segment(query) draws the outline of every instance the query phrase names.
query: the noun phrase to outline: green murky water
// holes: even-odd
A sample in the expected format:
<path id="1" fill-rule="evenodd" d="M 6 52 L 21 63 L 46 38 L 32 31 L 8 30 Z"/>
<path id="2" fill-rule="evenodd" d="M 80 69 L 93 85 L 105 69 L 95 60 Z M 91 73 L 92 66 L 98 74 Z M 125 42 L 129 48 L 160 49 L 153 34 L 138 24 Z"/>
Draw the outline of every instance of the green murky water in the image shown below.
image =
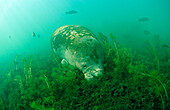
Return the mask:
<path id="1" fill-rule="evenodd" d="M 1 0 L 0 3 L 0 110 L 61 110 L 59 109 L 70 110 L 76 109 L 85 110 L 89 109 L 96 110 L 102 110 L 106 109 L 111 110 L 162 110 L 160 109 L 166 110 L 169 106 L 169 93 L 170 87 L 169 83 L 170 71 L 170 30 L 170 17 L 169 10 L 170 0 L 82 0 Z M 91 30 L 99 39 L 102 44 L 104 52 L 104 60 L 103 64 L 104 72 L 102 77 L 87 81 L 81 71 L 75 67 L 70 65 L 62 65 L 60 62 L 60 58 L 52 52 L 50 41 L 52 34 L 56 29 L 65 25 L 81 25 Z"/>

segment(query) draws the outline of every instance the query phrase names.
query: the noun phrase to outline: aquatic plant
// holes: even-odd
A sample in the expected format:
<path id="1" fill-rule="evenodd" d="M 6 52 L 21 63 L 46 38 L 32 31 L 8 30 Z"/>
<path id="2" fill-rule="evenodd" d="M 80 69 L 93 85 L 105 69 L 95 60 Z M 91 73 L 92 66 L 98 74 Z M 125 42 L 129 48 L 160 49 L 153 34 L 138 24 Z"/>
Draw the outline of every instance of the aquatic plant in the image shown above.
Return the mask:
<path id="1" fill-rule="evenodd" d="M 43 75 L 45 79 L 45 81 L 49 90 L 51 91 L 49 84 L 48 78 L 44 75 Z"/>
<path id="2" fill-rule="evenodd" d="M 86 81 L 82 72 L 76 68 L 70 65 L 61 65 L 60 58 L 56 57 L 52 53 L 49 57 L 48 55 L 42 59 L 39 55 L 39 59 L 36 55 L 29 56 L 25 56 L 20 62 L 20 66 L 18 66 L 17 71 L 15 65 L 10 67 L 10 68 L 2 78 L 1 76 L 0 101 L 0 109 L 19 110 L 31 109 L 40 110 L 45 110 L 68 109 L 95 109 L 93 110 L 112 109 L 119 110 L 123 109 L 127 110 L 128 109 L 168 109 L 168 102 L 169 82 L 168 77 L 169 75 L 168 70 L 161 71 L 164 69 L 162 65 L 168 65 L 168 61 L 163 63 L 160 59 L 160 61 L 153 62 L 151 59 L 157 59 L 156 52 L 153 48 L 151 54 L 152 54 L 150 60 L 148 57 L 141 54 L 136 53 L 134 54 L 132 50 L 122 46 L 118 44 L 115 37 L 111 33 L 110 36 L 113 43 L 111 46 L 107 39 L 103 40 L 104 54 L 104 76 L 100 79 L 95 79 L 90 81 Z M 107 37 L 100 33 L 98 37 L 102 37 L 106 38 Z M 159 65 L 159 70 L 157 66 L 152 66 L 155 65 Z"/>
<path id="3" fill-rule="evenodd" d="M 17 55 L 15 59 L 14 59 L 15 71 L 19 70 L 18 69 L 18 64 L 19 62 L 17 60 Z"/>
<path id="4" fill-rule="evenodd" d="M 0 99 L 0 110 L 4 110 L 3 102 L 1 96 Z"/>
<path id="5" fill-rule="evenodd" d="M 112 39 L 116 52 L 117 58 L 116 62 L 118 63 L 119 61 L 119 53 L 116 41 L 115 39 L 116 39 L 111 33 L 110 36 L 111 40 Z"/>
<path id="6" fill-rule="evenodd" d="M 158 58 L 154 49 L 152 45 L 150 43 L 150 47 L 151 51 L 155 58 L 157 63 L 158 73 L 160 69 L 159 68 L 160 64 Z"/>
<path id="7" fill-rule="evenodd" d="M 27 85 L 28 83 L 29 82 L 31 77 L 32 77 L 32 64 L 33 60 L 32 57 L 27 60 L 29 61 L 25 60 L 27 59 L 23 57 L 24 69 L 23 67 L 24 71 L 23 71 L 25 76 L 26 82 Z"/>

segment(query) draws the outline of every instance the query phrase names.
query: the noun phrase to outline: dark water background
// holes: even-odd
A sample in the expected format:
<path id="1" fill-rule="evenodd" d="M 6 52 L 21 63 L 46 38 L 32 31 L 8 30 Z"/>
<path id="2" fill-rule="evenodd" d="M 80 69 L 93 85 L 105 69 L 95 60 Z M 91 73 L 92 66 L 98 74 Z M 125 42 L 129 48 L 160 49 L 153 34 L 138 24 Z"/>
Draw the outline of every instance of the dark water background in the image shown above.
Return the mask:
<path id="1" fill-rule="evenodd" d="M 16 55 L 23 55 L 37 54 L 41 56 L 44 56 L 51 52 L 50 41 L 51 36 L 54 31 L 61 26 L 66 25 L 81 25 L 86 27 L 93 31 L 96 35 L 99 31 L 108 36 L 111 32 L 116 37 L 117 41 L 133 49 L 140 51 L 148 40 L 152 41 L 154 35 L 159 35 L 162 44 L 170 44 L 170 11 L 170 1 L 168 0 L 1 0 L 0 3 L 0 66 L 1 72 L 5 70 L 5 66 L 10 64 L 11 61 L 13 61 Z M 146 17 L 150 19 L 147 21 L 139 22 L 139 18 Z M 40 34 L 40 38 L 32 37 L 32 32 L 35 32 L 35 34 Z M 75 14 L 67 14 L 65 13 L 72 10 L 79 12 Z"/>

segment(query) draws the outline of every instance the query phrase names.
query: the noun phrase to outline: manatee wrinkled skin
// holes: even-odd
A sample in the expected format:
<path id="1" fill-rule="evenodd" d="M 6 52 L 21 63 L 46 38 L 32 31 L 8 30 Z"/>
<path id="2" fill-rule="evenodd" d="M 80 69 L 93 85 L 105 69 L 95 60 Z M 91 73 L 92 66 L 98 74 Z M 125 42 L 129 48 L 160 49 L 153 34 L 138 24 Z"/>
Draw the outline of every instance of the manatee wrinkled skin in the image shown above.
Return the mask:
<path id="1" fill-rule="evenodd" d="M 98 76 L 102 76 L 103 72 L 103 65 L 102 67 L 103 59 L 103 50 L 101 44 L 92 32 L 86 28 L 82 26 L 76 25 L 67 25 L 59 28 L 53 33 L 51 40 L 51 46 L 53 50 L 56 54 L 58 56 L 65 60 L 70 64 L 76 67 L 81 70 L 84 74 L 85 78 L 88 80 L 95 78 L 93 77 L 97 78 Z"/>

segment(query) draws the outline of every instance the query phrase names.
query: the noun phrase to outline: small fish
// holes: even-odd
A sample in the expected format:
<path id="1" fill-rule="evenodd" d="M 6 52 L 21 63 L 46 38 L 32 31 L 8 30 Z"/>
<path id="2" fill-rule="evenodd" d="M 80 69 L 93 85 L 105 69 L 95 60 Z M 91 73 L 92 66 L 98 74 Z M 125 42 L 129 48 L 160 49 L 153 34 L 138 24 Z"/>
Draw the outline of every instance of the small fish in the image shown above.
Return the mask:
<path id="1" fill-rule="evenodd" d="M 151 32 L 147 30 L 144 30 L 144 33 L 145 35 L 149 35 Z"/>
<path id="2" fill-rule="evenodd" d="M 73 10 L 65 12 L 67 14 L 74 14 L 79 13 L 77 11 Z"/>
<path id="3" fill-rule="evenodd" d="M 141 17 L 143 18 L 139 18 L 139 22 L 144 22 L 149 21 L 149 18 L 147 17 Z"/>
<path id="4" fill-rule="evenodd" d="M 40 34 L 38 34 L 37 37 L 40 38 Z"/>
<path id="5" fill-rule="evenodd" d="M 32 33 L 32 36 L 35 37 L 36 37 L 36 35 L 33 31 Z"/>
<path id="6" fill-rule="evenodd" d="M 165 48 L 170 48 L 167 44 L 162 44 L 161 46 Z"/>
<path id="7" fill-rule="evenodd" d="M 11 39 L 11 35 L 9 35 L 9 39 Z"/>

